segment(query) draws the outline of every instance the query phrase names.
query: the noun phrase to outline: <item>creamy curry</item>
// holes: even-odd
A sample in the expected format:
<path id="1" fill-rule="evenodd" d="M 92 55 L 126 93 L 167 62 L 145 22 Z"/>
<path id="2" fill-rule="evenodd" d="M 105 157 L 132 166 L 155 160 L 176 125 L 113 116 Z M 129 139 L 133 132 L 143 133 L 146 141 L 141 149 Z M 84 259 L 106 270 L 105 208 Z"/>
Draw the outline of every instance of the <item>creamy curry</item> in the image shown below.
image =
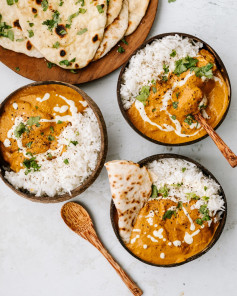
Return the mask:
<path id="1" fill-rule="evenodd" d="M 40 153 L 44 153 L 50 150 L 54 150 L 58 148 L 57 138 L 69 123 L 66 116 L 71 115 L 71 110 L 75 109 L 78 113 L 84 110 L 87 104 L 79 93 L 71 88 L 61 85 L 48 84 L 50 85 L 41 85 L 27 88 L 19 91 L 12 96 L 6 103 L 0 119 L 0 151 L 3 158 L 10 166 L 13 171 L 17 172 L 24 168 L 24 160 L 32 157 Z M 13 129 L 14 136 L 10 137 L 8 132 Z M 21 122 L 15 123 L 16 118 L 21 118 Z M 21 136 L 21 148 L 17 140 Z M 47 158 L 49 160 L 54 158 L 49 154 Z M 66 149 L 65 145 L 61 153 Z"/>
<path id="2" fill-rule="evenodd" d="M 208 217 L 209 221 L 201 221 L 200 211 L 192 208 L 196 201 L 192 200 L 188 203 L 178 204 L 171 200 L 167 199 L 159 199 L 157 200 L 149 200 L 141 210 L 134 225 L 129 245 L 127 244 L 128 249 L 139 258 L 150 263 L 155 264 L 167 265 L 182 262 L 205 249 L 212 240 L 219 223 L 215 217 Z"/>
<path id="3" fill-rule="evenodd" d="M 188 70 L 183 72 L 181 67 L 186 63 L 180 60 L 181 65 L 176 65 L 178 71 L 167 74 L 168 68 L 164 64 L 164 75 L 160 77 L 157 81 L 152 81 L 147 87 L 143 88 L 141 93 L 131 107 L 126 111 L 129 118 L 136 128 L 148 137 L 161 142 L 169 144 L 176 144 L 193 141 L 207 134 L 195 120 L 193 115 L 199 111 L 213 128 L 216 127 L 223 117 L 229 105 L 229 88 L 225 80 L 222 75 L 221 70 L 216 67 L 214 56 L 206 50 L 202 49 L 197 57 L 191 60 L 193 67 L 190 66 Z"/>

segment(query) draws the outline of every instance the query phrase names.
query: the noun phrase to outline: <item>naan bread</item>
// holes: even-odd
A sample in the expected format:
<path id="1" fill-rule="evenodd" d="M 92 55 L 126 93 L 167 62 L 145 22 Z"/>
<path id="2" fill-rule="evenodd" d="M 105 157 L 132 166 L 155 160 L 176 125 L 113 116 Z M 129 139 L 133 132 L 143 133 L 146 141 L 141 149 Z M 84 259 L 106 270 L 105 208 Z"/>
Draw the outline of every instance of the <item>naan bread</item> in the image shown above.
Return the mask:
<path id="1" fill-rule="evenodd" d="M 126 30 L 125 36 L 127 36 L 133 33 L 136 29 L 137 28 L 146 12 L 150 0 L 129 0 L 129 23 L 127 31 Z"/>
<path id="2" fill-rule="evenodd" d="M 17 52 L 23 53 L 29 56 L 37 57 L 38 58 L 42 57 L 42 56 L 25 36 L 20 26 L 18 17 L 16 4 L 10 5 L 7 4 L 7 0 L 0 0 L 0 36 L 0 45 L 5 48 Z M 7 37 L 1 36 L 1 35 L 5 35 Z"/>
<path id="3" fill-rule="evenodd" d="M 87 66 L 93 58 L 102 40 L 107 19 L 107 4 L 106 0 L 97 0 L 93 1 L 89 0 L 34 0 L 18 0 L 19 19 L 24 32 L 29 36 L 30 40 L 43 55 L 49 61 L 67 69 L 78 69 Z M 35 24 L 30 28 L 30 23 Z"/>
<path id="4" fill-rule="evenodd" d="M 128 0 L 124 0 L 123 5 L 123 7 L 119 15 L 114 21 L 114 22 L 105 29 L 105 31 L 103 39 L 98 49 L 94 58 L 94 60 L 97 60 L 101 58 L 109 52 L 123 37 L 127 29 L 128 25 Z"/>
<path id="5" fill-rule="evenodd" d="M 109 26 L 118 16 L 122 8 L 123 2 L 123 0 L 109 0 L 108 8 L 107 13 L 107 22 L 106 26 Z"/>
<path id="6" fill-rule="evenodd" d="M 105 163 L 105 165 L 108 172 L 109 182 L 113 200 L 117 210 L 119 219 L 118 224 L 119 229 L 119 233 L 122 239 L 126 244 L 129 243 L 132 230 L 140 210 L 144 205 L 150 196 L 152 183 L 148 170 L 144 167 L 140 168 L 138 164 L 131 162 L 123 160 L 116 160 Z"/>

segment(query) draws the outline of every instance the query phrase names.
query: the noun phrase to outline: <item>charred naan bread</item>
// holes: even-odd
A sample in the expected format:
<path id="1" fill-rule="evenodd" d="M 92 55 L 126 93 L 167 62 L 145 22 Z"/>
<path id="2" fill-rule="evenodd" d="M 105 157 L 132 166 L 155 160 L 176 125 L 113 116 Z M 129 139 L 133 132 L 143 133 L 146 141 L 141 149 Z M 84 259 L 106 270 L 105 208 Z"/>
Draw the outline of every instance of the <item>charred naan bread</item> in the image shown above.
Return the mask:
<path id="1" fill-rule="evenodd" d="M 123 0 L 109 0 L 108 8 L 107 13 L 107 22 L 106 26 L 108 26 L 117 18 L 121 11 L 123 3 Z"/>
<path id="2" fill-rule="evenodd" d="M 32 43 L 43 55 L 49 61 L 63 68 L 70 69 L 78 69 L 87 66 L 93 58 L 102 40 L 107 19 L 107 0 L 78 0 L 80 1 L 72 0 L 63 1 L 57 0 L 38 1 L 26 0 L 18 0 L 18 10 L 20 23 L 23 30 Z"/>
<path id="3" fill-rule="evenodd" d="M 152 182 L 148 170 L 144 167 L 140 168 L 138 164 L 129 161 L 121 160 L 106 162 L 105 166 L 108 172 L 109 181 L 113 200 L 117 210 L 118 214 L 119 222 L 118 220 L 119 233 L 121 237 L 125 244 L 129 243 L 132 230 L 140 210 L 144 205 L 149 198 L 151 194 L 151 190 Z"/>
<path id="4" fill-rule="evenodd" d="M 143 1 L 135 0 L 129 0 L 129 23 L 127 31 L 126 30 L 125 36 L 127 36 L 131 34 L 136 30 L 140 23 L 142 19 L 145 14 L 150 1 L 151 0 L 141 0 Z"/>
<path id="5" fill-rule="evenodd" d="M 102 41 L 98 49 L 94 58 L 94 60 L 97 60 L 101 58 L 109 52 L 123 37 L 127 29 L 128 25 L 128 0 L 124 0 L 123 3 L 123 7 L 119 15 L 114 21 L 113 23 L 108 26 L 105 30 L 104 36 Z"/>
<path id="6" fill-rule="evenodd" d="M 16 52 L 23 53 L 29 56 L 40 58 L 43 56 L 40 53 L 25 36 L 19 23 L 19 19 L 18 17 L 16 4 L 9 5 L 7 0 L 1 0 L 0 3 L 0 45 L 5 48 Z"/>

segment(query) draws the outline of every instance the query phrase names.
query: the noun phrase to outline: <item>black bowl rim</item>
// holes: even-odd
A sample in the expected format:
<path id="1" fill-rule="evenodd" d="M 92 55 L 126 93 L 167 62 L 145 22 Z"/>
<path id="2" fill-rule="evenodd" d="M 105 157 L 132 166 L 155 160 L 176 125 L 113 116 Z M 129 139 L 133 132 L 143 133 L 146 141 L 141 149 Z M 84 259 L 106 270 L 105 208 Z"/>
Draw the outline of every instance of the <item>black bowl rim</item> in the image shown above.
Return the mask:
<path id="1" fill-rule="evenodd" d="M 84 180 L 82 184 L 72 190 L 71 194 L 67 193 L 60 195 L 58 194 L 52 197 L 46 196 L 37 196 L 28 192 L 23 192 L 25 190 L 17 189 L 10 183 L 4 178 L 5 172 L 3 165 L 0 164 L 0 177 L 7 186 L 11 188 L 14 192 L 23 197 L 30 200 L 35 202 L 48 203 L 54 203 L 66 201 L 73 198 L 78 195 L 85 191 L 88 187 L 92 185 L 99 175 L 104 165 L 107 154 L 108 148 L 108 139 L 106 125 L 101 111 L 96 103 L 82 90 L 78 87 L 65 82 L 51 80 L 49 81 L 40 81 L 28 84 L 21 87 L 17 89 L 8 95 L 3 101 L 0 105 L 0 117 L 4 106 L 11 97 L 18 92 L 24 89 L 36 86 L 43 85 L 48 85 L 52 84 L 61 85 L 68 87 L 74 90 L 82 96 L 86 100 L 88 104 L 92 109 L 97 119 L 99 127 L 101 134 L 101 149 L 98 156 L 98 161 L 94 170 L 89 177 Z"/>
<path id="2" fill-rule="evenodd" d="M 187 37 L 196 41 L 203 43 L 203 48 L 207 48 L 211 53 L 213 53 L 218 65 L 223 72 L 226 80 L 229 92 L 228 99 L 229 97 L 229 103 L 227 108 L 222 118 L 218 124 L 214 129 L 215 131 L 222 124 L 228 113 L 230 106 L 231 102 L 232 92 L 231 85 L 228 73 L 225 66 L 220 57 L 216 52 L 211 46 L 201 39 L 195 36 L 186 33 L 176 32 L 171 32 L 169 33 L 163 33 L 152 37 L 146 41 L 132 53 L 125 64 L 123 65 L 118 78 L 117 85 L 117 101 L 121 112 L 123 116 L 126 121 L 134 131 L 147 140 L 156 144 L 164 146 L 170 146 L 175 147 L 192 145 L 208 137 L 208 134 L 201 137 L 192 141 L 181 143 L 174 144 L 170 143 L 165 143 L 151 138 L 142 133 L 130 120 L 126 113 L 125 109 L 123 107 L 120 91 L 121 86 L 122 76 L 125 70 L 129 63 L 132 56 L 136 54 L 139 50 L 144 48 L 148 44 L 152 43 L 155 40 L 160 39 L 167 36 L 171 36 L 178 35 L 182 37 Z"/>
<path id="3" fill-rule="evenodd" d="M 206 253 L 215 245 L 223 231 L 226 222 L 227 214 L 227 202 L 225 194 L 223 188 L 219 182 L 211 172 L 202 165 L 194 160 L 188 157 L 181 155 L 175 154 L 165 153 L 163 154 L 156 154 L 145 158 L 139 161 L 138 163 L 141 167 L 153 161 L 168 158 L 173 158 L 178 159 L 185 160 L 194 164 L 200 169 L 201 169 L 205 176 L 210 176 L 214 180 L 220 185 L 220 193 L 224 200 L 225 211 L 223 212 L 221 221 L 216 231 L 212 240 L 206 248 L 182 262 L 164 265 L 156 264 L 151 263 L 140 258 L 131 252 L 126 246 L 122 240 L 120 236 L 114 220 L 114 213 L 116 209 L 114 204 L 113 199 L 111 199 L 110 208 L 110 218 L 113 230 L 118 240 L 127 252 L 138 260 L 146 264 L 157 267 L 165 267 L 163 268 L 176 267 L 185 264 L 199 258 Z"/>

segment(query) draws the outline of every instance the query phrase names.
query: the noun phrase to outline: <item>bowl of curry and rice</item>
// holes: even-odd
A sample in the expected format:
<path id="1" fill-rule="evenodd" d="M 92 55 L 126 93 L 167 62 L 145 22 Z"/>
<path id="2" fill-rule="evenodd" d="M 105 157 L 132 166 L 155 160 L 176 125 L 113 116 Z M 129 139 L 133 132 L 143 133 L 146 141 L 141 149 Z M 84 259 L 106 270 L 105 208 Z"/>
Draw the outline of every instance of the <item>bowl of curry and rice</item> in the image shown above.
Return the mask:
<path id="1" fill-rule="evenodd" d="M 160 267 L 171 267 L 178 266 L 198 258 L 212 248 L 219 238 L 225 225 L 227 212 L 227 204 L 224 192 L 221 186 L 214 176 L 204 167 L 190 158 L 174 154 L 158 154 L 146 158 L 137 163 L 125 160 L 114 160 L 105 164 L 107 170 L 112 197 L 110 213 L 112 225 L 115 233 L 122 246 L 133 256 L 144 263 Z"/>
<path id="2" fill-rule="evenodd" d="M 80 194 L 94 182 L 103 167 L 107 151 L 107 135 L 106 128 L 102 113 L 92 99 L 87 96 L 82 90 L 69 84 L 55 81 L 32 83 L 17 90 L 8 96 L 1 105 L 0 110 L 0 153 L 1 179 L 18 194 L 33 201 L 43 202 L 47 203 L 64 201 Z"/>
<path id="3" fill-rule="evenodd" d="M 217 128 L 223 121 L 228 111 L 231 98 L 231 92 L 230 81 L 225 66 L 216 52 L 206 43 L 200 39 L 194 36 L 182 33 L 166 33 L 154 37 L 147 41 L 137 50 L 132 55 L 129 60 L 123 67 L 120 73 L 117 86 L 117 96 L 120 109 L 125 119 L 132 128 L 139 134 L 148 140 L 161 145 L 180 146 L 194 143 L 203 139 L 207 136 L 206 132 L 195 119 L 194 116 L 198 111 L 213 128 Z"/>

